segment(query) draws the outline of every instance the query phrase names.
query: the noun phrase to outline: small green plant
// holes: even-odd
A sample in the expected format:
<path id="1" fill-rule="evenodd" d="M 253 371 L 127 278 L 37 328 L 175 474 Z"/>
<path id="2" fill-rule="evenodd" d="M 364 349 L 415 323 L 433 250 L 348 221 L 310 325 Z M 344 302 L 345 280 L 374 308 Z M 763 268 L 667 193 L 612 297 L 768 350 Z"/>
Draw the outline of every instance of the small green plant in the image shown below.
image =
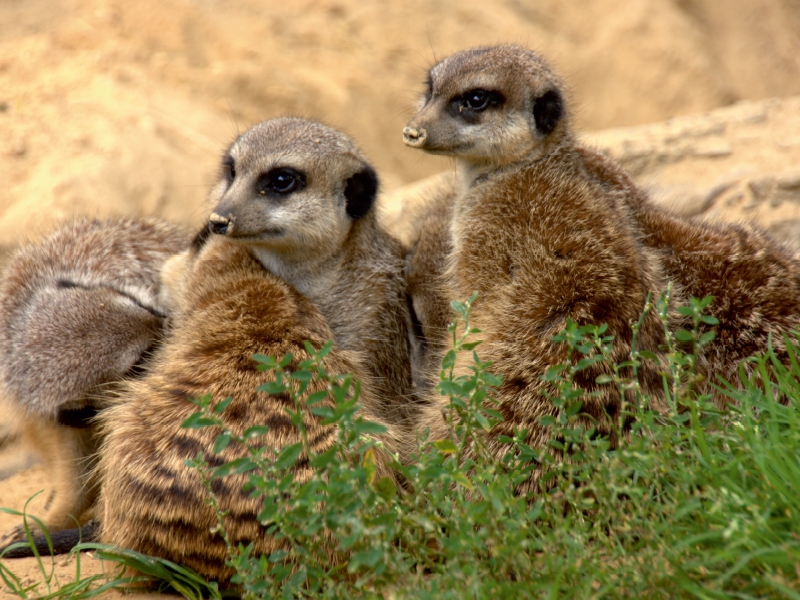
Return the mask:
<path id="1" fill-rule="evenodd" d="M 75 566 L 76 570 L 75 583 L 62 585 L 56 573 L 55 563 L 52 540 L 42 521 L 36 517 L 28 514 L 28 506 L 38 493 L 27 500 L 22 512 L 6 508 L 0 508 L 1 511 L 21 518 L 25 540 L 6 547 L 0 555 L 0 575 L 6 588 L 12 593 L 22 598 L 35 597 L 57 597 L 62 588 L 67 588 L 69 595 L 74 594 L 78 596 L 85 590 L 91 587 L 98 578 L 94 576 L 81 579 L 81 566 L 80 555 L 76 559 Z M 41 576 L 41 580 L 27 585 L 1 560 L 5 555 L 12 550 L 26 546 L 30 548 L 34 557 Z M 34 527 L 43 532 L 49 551 L 49 557 L 42 557 L 34 542 Z"/>
<path id="2" fill-rule="evenodd" d="M 673 411 L 678 411 L 684 406 L 691 406 L 706 402 L 709 397 L 697 394 L 697 387 L 703 380 L 702 376 L 697 370 L 698 359 L 704 350 L 716 337 L 716 331 L 707 328 L 720 324 L 716 318 L 703 312 L 714 301 L 710 295 L 702 299 L 690 298 L 688 306 L 679 306 L 674 308 L 680 316 L 690 321 L 692 327 L 688 330 L 684 329 L 671 330 L 669 316 L 672 288 L 671 283 L 655 305 L 664 327 L 664 333 L 666 344 L 666 355 L 669 372 L 664 380 L 666 398 Z"/>
<path id="3" fill-rule="evenodd" d="M 455 463 L 460 465 L 468 445 L 472 446 L 475 456 L 481 460 L 492 462 L 494 458 L 493 454 L 487 450 L 483 436 L 475 433 L 481 431 L 487 431 L 504 419 L 500 413 L 489 406 L 494 401 L 490 393 L 491 389 L 501 383 L 501 377 L 489 371 L 490 363 L 482 363 L 475 349 L 482 341 L 467 341 L 481 331 L 469 325 L 470 308 L 478 295 L 474 293 L 466 302 L 452 301 L 451 306 L 455 314 L 455 320 L 448 328 L 448 332 L 451 336 L 452 348 L 448 350 L 443 358 L 439 382 L 435 388 L 441 395 L 449 397 L 448 409 L 443 416 L 450 430 L 450 439 L 435 441 L 434 446 L 445 454 L 453 454 Z M 459 354 L 469 352 L 472 356 L 471 375 L 455 376 L 455 367 Z M 463 331 L 458 327 L 463 320 Z"/>
<path id="4" fill-rule="evenodd" d="M 273 372 L 274 380 L 258 388 L 263 393 L 288 395 L 293 405 L 287 412 L 303 438 L 301 442 L 281 448 L 270 448 L 253 441 L 268 430 L 262 426 L 251 427 L 238 436 L 224 429 L 216 439 L 214 451 L 218 453 L 230 444 L 242 444 L 247 450 L 247 456 L 212 469 L 201 455 L 187 464 L 200 472 L 209 494 L 208 500 L 218 517 L 218 531 L 228 545 L 229 563 L 237 572 L 232 581 L 243 588 L 247 597 L 289 597 L 321 592 L 331 580 L 343 577 L 354 578 L 356 588 L 363 588 L 380 579 L 395 540 L 395 520 L 391 510 L 397 487 L 389 478 L 376 479 L 376 453 L 384 452 L 373 436 L 386 430 L 384 426 L 364 420 L 358 413 L 359 385 L 351 375 L 329 375 L 324 368 L 324 359 L 333 346 L 330 341 L 318 351 L 306 343 L 309 358 L 290 371 L 286 369 L 292 359 L 290 355 L 279 359 L 257 355 L 258 368 Z M 283 549 L 266 556 L 253 556 L 253 545 L 235 545 L 228 539 L 224 526 L 225 514 L 212 490 L 212 480 L 233 473 L 250 473 L 247 489 L 262 499 L 262 509 L 258 517 L 265 526 L 265 533 L 283 542 Z M 309 444 L 303 418 L 307 411 L 322 418 L 322 424 L 337 424 L 336 441 L 329 450 L 319 453 Z M 220 415 L 228 405 L 228 400 L 215 404 L 207 397 L 197 401 L 201 411 L 186 421 L 184 427 L 223 427 Z M 300 483 L 292 476 L 297 459 L 304 454 L 316 472 L 310 480 Z M 307 394 L 311 382 L 322 382 L 323 391 Z M 320 404 L 330 395 L 336 404 L 333 408 Z M 334 540 L 329 536 L 328 531 L 337 533 Z"/>
<path id="5" fill-rule="evenodd" d="M 235 472 L 249 472 L 248 490 L 262 500 L 264 533 L 284 541 L 284 549 L 269 556 L 254 556 L 251 546 L 228 544 L 230 565 L 238 572 L 235 580 L 247 598 L 489 598 L 800 598 L 800 352 L 797 338 L 785 338 L 789 360 L 780 360 L 774 351 L 751 359 L 754 376 L 716 389 L 732 400 L 725 412 L 714 407 L 696 368 L 700 357 L 713 341 L 713 319 L 704 314 L 711 299 L 696 300 L 674 311 L 685 318 L 686 331 L 669 331 L 670 290 L 646 308 L 657 312 L 665 323 L 666 359 L 661 366 L 669 410 L 655 413 L 637 385 L 638 369 L 656 356 L 636 348 L 637 322 L 631 355 L 617 365 L 611 361 L 613 343 L 604 326 L 569 324 L 555 339 L 567 348 L 568 360 L 545 373 L 555 410 L 541 421 L 552 433 L 548 447 L 528 447 L 524 430 L 497 440 L 509 449 L 500 461 L 487 449 L 488 433 L 501 419 L 491 392 L 501 381 L 480 358 L 479 332 L 468 322 L 473 299 L 453 303 L 452 349 L 444 358 L 438 390 L 450 399 L 445 415 L 450 436 L 432 441 L 422 432 L 414 459 L 403 465 L 390 461 L 403 485 L 376 476 L 375 457 L 384 450 L 374 438 L 383 428 L 359 418 L 357 381 L 325 372 L 324 359 L 331 347 L 308 348 L 310 358 L 290 373 L 286 368 L 291 359 L 257 357 L 261 367 L 276 375 L 263 392 L 289 394 L 293 403 L 288 415 L 302 432 L 302 413 L 312 411 L 337 428 L 336 443 L 326 452 L 315 456 L 306 442 L 283 448 L 266 448 L 258 442 L 264 427 L 255 427 L 238 437 L 221 427 L 214 450 L 241 443 L 248 456 L 215 468 L 200 456 L 190 464 L 202 474 L 218 517 L 217 533 L 225 538 L 225 516 L 210 483 Z M 575 383 L 584 369 L 606 366 L 596 384 L 613 387 L 627 401 L 619 421 L 618 445 L 613 448 L 580 413 L 587 393 Z M 227 403 L 204 398 L 186 427 L 219 427 Z M 531 498 L 514 493 L 536 468 L 543 471 L 544 488 Z M 301 483 L 292 477 L 294 461 L 306 451 L 316 474 Z M 307 394 L 310 381 L 324 382 L 334 408 L 321 406 L 322 394 Z"/>

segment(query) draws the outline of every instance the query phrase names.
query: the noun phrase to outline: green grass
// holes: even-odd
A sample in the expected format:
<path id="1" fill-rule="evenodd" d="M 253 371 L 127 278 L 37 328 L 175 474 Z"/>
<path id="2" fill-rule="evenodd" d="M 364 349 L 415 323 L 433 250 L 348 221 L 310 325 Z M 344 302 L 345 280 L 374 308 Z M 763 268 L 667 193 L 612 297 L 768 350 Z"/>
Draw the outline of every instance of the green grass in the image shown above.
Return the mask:
<path id="1" fill-rule="evenodd" d="M 287 476 L 303 447 L 283 448 L 277 461 L 266 461 L 263 449 L 253 445 L 260 428 L 239 438 L 221 429 L 216 448 L 242 443 L 250 449 L 249 458 L 211 469 L 202 456 L 191 462 L 208 484 L 210 505 L 217 506 L 209 483 L 234 471 L 250 473 L 251 491 L 262 498 L 265 533 L 285 538 L 287 550 L 266 557 L 252 556 L 252 548 L 229 544 L 230 561 L 245 597 L 543 598 L 800 598 L 800 352 L 792 339 L 789 364 L 783 365 L 772 353 L 753 359 L 756 377 L 725 388 L 733 403 L 721 412 L 696 390 L 695 362 L 712 337 L 699 334 L 707 299 L 682 309 L 695 323 L 692 331 L 670 332 L 664 382 L 671 409 L 667 415 L 645 411 L 646 397 L 626 409 L 636 417 L 632 430 L 613 451 L 578 420 L 580 390 L 574 384 L 575 374 L 595 361 L 608 360 L 610 340 L 602 327 L 569 325 L 558 338 L 571 349 L 570 361 L 544 375 L 553 385 L 557 416 L 548 419 L 558 449 L 569 453 L 571 461 L 558 460 L 559 453 L 525 445 L 523 431 L 508 439 L 509 453 L 498 461 L 482 448 L 483 434 L 500 416 L 492 408 L 491 389 L 499 380 L 479 358 L 478 332 L 468 326 L 470 302 L 454 304 L 453 351 L 445 357 L 439 389 L 451 398 L 452 439 L 422 444 L 412 465 L 396 465 L 413 491 L 398 490 L 392 482 L 375 478 L 373 434 L 379 426 L 359 420 L 353 378 L 329 376 L 324 369 L 325 346 L 294 372 L 285 372 L 286 362 L 259 356 L 260 368 L 276 372 L 276 382 L 265 387 L 264 393 L 290 392 L 294 400 L 293 422 L 309 403 L 316 413 L 340 427 L 335 448 L 311 458 L 318 475 L 300 485 Z M 219 594 L 177 566 L 131 553 L 105 550 L 105 554 L 163 581 L 189 597 Z M 88 597 L 99 590 L 100 580 L 77 580 L 59 587 L 47 579 L 43 564 L 41 589 L 27 590 L 9 573 L 13 564 L 0 563 L 5 585 L 23 597 Z M 550 488 L 531 501 L 512 492 L 537 462 L 545 467 Z M 623 389 L 638 389 L 630 376 L 650 355 L 637 351 L 602 382 Z M 185 426 L 217 427 L 226 401 L 198 400 L 200 411 Z M 304 390 L 313 377 L 329 381 L 337 408 L 323 409 Z M 455 377 L 452 367 L 457 352 L 472 352 L 476 366 L 469 377 Z M 467 443 L 479 447 L 476 460 L 467 460 L 463 451 Z M 667 301 L 663 297 L 651 308 L 664 314 Z M 225 536 L 225 515 L 219 512 L 219 534 Z M 124 585 L 119 579 L 104 586 Z"/>
<path id="2" fill-rule="evenodd" d="M 6 591 L 22 598 L 55 599 L 98 597 L 110 589 L 119 589 L 151 591 L 166 591 L 180 594 L 188 599 L 221 598 L 216 585 L 205 581 L 192 571 L 169 561 L 98 543 L 79 543 L 70 554 L 74 559 L 74 576 L 68 577 L 68 581 L 61 581 L 56 572 L 56 558 L 53 554 L 52 540 L 40 519 L 26 513 L 0 507 L 0 511 L 20 517 L 24 526 L 25 540 L 12 545 L 0 553 L 0 575 Z M 41 579 L 32 583 L 26 583 L 12 570 L 13 560 L 3 562 L 3 555 L 12 549 L 25 546 L 31 548 Z M 105 561 L 104 566 L 112 571 L 82 576 L 83 552 L 92 551 L 94 559 Z M 32 524 L 45 535 L 49 551 L 47 556 L 40 555 L 33 540 Z M 138 575 L 121 575 L 121 568 L 134 569 Z"/>

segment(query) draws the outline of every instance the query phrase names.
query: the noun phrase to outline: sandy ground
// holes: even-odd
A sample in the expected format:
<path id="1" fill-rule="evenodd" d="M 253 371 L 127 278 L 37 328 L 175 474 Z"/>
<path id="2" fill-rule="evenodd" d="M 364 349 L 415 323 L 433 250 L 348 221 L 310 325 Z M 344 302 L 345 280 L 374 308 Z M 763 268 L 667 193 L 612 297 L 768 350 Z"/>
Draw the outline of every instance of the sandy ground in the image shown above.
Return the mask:
<path id="1" fill-rule="evenodd" d="M 41 514 L 47 491 L 48 474 L 41 464 L 30 464 L 36 459 L 28 450 L 12 442 L 0 447 L 0 475 L 6 475 L 13 470 L 18 470 L 0 482 L 0 506 L 22 511 L 28 502 L 27 512 L 31 514 Z M 24 586 L 40 584 L 36 592 L 29 592 L 29 597 L 36 597 L 47 592 L 43 583 L 44 577 L 36 560 L 31 559 L 6 559 L 1 562 L 16 575 Z M 57 589 L 59 585 L 73 582 L 76 578 L 76 558 L 68 556 L 57 556 L 43 559 L 43 565 L 47 574 L 52 574 L 51 590 Z M 93 553 L 83 553 L 80 557 L 80 574 L 82 578 L 105 572 L 102 562 L 94 558 Z M 0 512 L 0 532 L 4 532 L 21 522 L 20 517 Z M 159 597 L 155 594 L 123 594 L 112 591 L 103 595 L 108 598 L 123 597 L 129 600 L 136 600 Z M 10 592 L 0 580 L 0 599 L 19 597 Z M 28 503 L 29 499 L 38 492 L 42 492 L 36 496 Z"/>
<path id="2" fill-rule="evenodd" d="M 39 491 L 43 491 L 29 503 L 28 510 L 33 514 L 40 512 L 45 499 L 48 474 L 39 463 L 29 468 L 24 468 L 29 462 L 31 455 L 18 445 L 13 444 L 0 450 L 0 463 L 3 469 L 15 466 L 24 467 L 22 470 L 2 481 L 0 485 L 0 507 L 12 507 L 20 511 L 32 495 Z M 40 583 L 36 592 L 30 592 L 28 597 L 35 597 L 47 591 L 43 583 L 44 577 L 35 559 L 3 559 L 3 566 L 11 570 L 21 581 L 24 586 Z M 57 589 L 59 585 L 75 581 L 76 573 L 76 558 L 67 556 L 42 559 L 46 574 L 52 573 L 51 590 Z M 104 572 L 102 562 L 94 559 L 92 553 L 83 553 L 80 559 L 80 572 L 82 577 Z M 6 531 L 20 522 L 19 517 L 0 512 L 0 531 Z M 0 599 L 19 597 L 11 593 L 0 581 Z M 125 597 L 132 600 L 156 596 L 148 594 L 126 594 Z M 107 593 L 106 597 L 123 596 L 117 593 Z"/>
<path id="3" fill-rule="evenodd" d="M 450 0 L 300 0 L 292 3 L 257 0 L 1 0 L 0 5 L 0 249 L 0 259 L 22 240 L 35 239 L 74 215 L 155 214 L 196 226 L 207 213 L 205 197 L 225 146 L 250 124 L 275 115 L 294 114 L 320 119 L 353 135 L 379 168 L 388 220 L 397 219 L 414 193 L 400 187 L 448 169 L 450 163 L 404 148 L 399 132 L 411 114 L 427 68 L 447 54 L 472 45 L 514 41 L 543 51 L 568 80 L 578 127 L 590 142 L 617 157 L 657 198 L 693 215 L 757 220 L 791 244 L 800 239 L 800 9 L 797 0 L 586 0 L 577 4 L 555 0 L 507 0 L 472 4 Z M 12 440 L 0 448 L 0 505 L 20 509 L 32 494 L 46 487 L 47 475 L 39 464 L 31 466 L 31 454 Z M 6 561 L 21 576 L 33 582 L 38 573 L 30 560 Z M 16 524 L 16 517 L 0 513 L 0 532 Z M 10 425 L 0 412 L 0 436 Z M 41 509 L 42 495 L 30 504 L 33 512 Z M 100 565 L 88 559 L 83 568 L 96 571 Z M 74 567 L 58 562 L 58 571 L 67 573 Z"/>

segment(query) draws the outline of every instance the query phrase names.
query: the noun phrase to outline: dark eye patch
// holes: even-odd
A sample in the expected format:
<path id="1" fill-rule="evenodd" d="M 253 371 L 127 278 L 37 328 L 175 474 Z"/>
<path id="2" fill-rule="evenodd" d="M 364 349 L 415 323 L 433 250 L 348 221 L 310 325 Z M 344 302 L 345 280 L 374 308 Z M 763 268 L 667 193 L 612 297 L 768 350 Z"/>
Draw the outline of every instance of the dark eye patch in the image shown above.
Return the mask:
<path id="1" fill-rule="evenodd" d="M 365 165 L 363 169 L 350 177 L 346 182 L 344 193 L 346 200 L 346 212 L 354 220 L 360 219 L 370 211 L 374 203 L 379 185 L 377 175 L 372 167 Z"/>
<path id="2" fill-rule="evenodd" d="M 289 167 L 279 167 L 262 174 L 258 178 L 256 184 L 256 191 L 261 195 L 287 195 L 302 190 L 306 185 L 306 179 L 304 174 Z"/>
<path id="3" fill-rule="evenodd" d="M 475 123 L 479 121 L 481 113 L 488 109 L 502 105 L 505 101 L 505 97 L 500 92 L 476 88 L 453 97 L 448 104 L 448 113 L 454 117 L 461 117 L 468 123 Z"/>

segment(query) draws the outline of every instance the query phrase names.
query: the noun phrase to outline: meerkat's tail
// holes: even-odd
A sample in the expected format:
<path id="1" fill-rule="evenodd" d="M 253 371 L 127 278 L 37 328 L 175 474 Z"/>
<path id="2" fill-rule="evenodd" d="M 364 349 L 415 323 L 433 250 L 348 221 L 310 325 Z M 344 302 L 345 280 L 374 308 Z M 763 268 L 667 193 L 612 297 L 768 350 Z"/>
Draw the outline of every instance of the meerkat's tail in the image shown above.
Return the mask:
<path id="1" fill-rule="evenodd" d="M 99 540 L 99 528 L 94 521 L 89 521 L 83 527 L 56 531 L 50 534 L 52 545 L 52 555 L 59 555 L 68 553 L 78 544 L 82 542 L 91 542 Z M 4 548 L 0 548 L 0 553 L 4 559 L 9 558 L 24 558 L 34 556 L 34 546 L 38 555 L 47 556 L 51 554 L 46 537 L 42 534 L 33 535 L 33 543 L 26 546 L 21 546 L 5 551 L 7 547 L 19 543 L 15 542 Z"/>

